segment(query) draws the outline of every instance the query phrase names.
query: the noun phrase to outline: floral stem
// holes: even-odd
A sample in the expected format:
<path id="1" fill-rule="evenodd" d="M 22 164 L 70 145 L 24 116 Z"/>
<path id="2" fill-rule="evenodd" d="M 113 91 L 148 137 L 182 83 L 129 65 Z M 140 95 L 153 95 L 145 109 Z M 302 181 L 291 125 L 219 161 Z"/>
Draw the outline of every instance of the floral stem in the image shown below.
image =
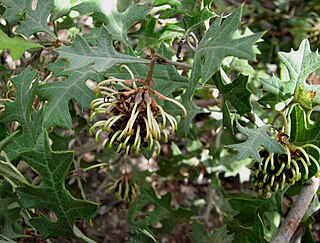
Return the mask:
<path id="1" fill-rule="evenodd" d="M 157 53 L 155 53 L 155 55 L 157 58 L 159 64 L 171 65 L 183 68 L 190 69 L 192 68 L 192 65 L 191 65 L 184 63 L 172 61 L 168 59 L 162 55 L 161 55 Z"/>
<path id="2" fill-rule="evenodd" d="M 150 86 L 151 80 L 152 82 L 152 77 L 156 61 L 157 61 L 157 58 L 153 49 L 151 51 L 152 53 L 152 57 L 150 67 L 146 81 L 146 85 L 149 86 Z"/>
<path id="3" fill-rule="evenodd" d="M 288 134 L 288 124 L 286 116 L 284 115 L 284 111 L 290 107 L 293 102 L 292 99 L 287 105 L 276 114 L 271 124 L 274 125 L 274 124 L 280 115 L 282 117 L 283 121 L 284 133 Z"/>

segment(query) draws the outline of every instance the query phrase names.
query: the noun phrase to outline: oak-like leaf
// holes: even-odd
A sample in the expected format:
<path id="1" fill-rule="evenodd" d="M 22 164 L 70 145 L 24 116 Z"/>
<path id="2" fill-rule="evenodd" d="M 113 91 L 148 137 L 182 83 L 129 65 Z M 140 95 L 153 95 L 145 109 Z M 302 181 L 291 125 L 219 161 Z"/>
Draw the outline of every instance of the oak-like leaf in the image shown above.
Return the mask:
<path id="1" fill-rule="evenodd" d="M 13 38 L 11 38 L 7 35 L 1 30 L 0 31 L 0 50 L 8 49 L 10 50 L 10 54 L 13 59 L 14 60 L 18 60 L 24 53 L 26 51 L 30 49 L 37 48 L 42 48 L 44 47 L 36 43 L 26 40 L 22 37 L 20 36 L 16 36 Z"/>
<path id="2" fill-rule="evenodd" d="M 290 133 L 290 142 L 296 145 L 302 145 L 311 144 L 320 147 L 320 121 L 315 122 L 311 121 L 309 116 L 300 105 L 296 105 L 292 110 L 290 114 L 290 122 L 291 126 Z M 315 158 L 319 158 L 319 155 L 318 151 L 310 147 L 305 148 L 306 152 Z M 309 168 L 309 177 L 311 177 L 317 173 L 318 173 L 318 167 L 313 162 Z"/>
<path id="3" fill-rule="evenodd" d="M 229 243 L 233 242 L 234 239 L 233 234 L 229 234 L 226 225 L 223 226 L 219 228 L 216 228 L 209 233 L 206 232 L 204 225 L 200 224 L 199 221 L 194 221 L 192 225 L 192 231 L 190 237 L 193 242 L 198 243 L 208 243 L 212 242 L 219 243 Z"/>
<path id="4" fill-rule="evenodd" d="M 240 76 L 231 82 L 233 83 L 225 84 L 223 81 L 219 72 L 214 75 L 214 81 L 217 87 L 222 98 L 223 106 L 223 116 L 224 114 L 223 121 L 224 125 L 230 130 L 232 130 L 232 125 L 229 108 L 229 103 L 236 109 L 237 113 L 241 116 L 248 112 L 252 111 L 252 106 L 250 100 L 251 93 L 247 87 L 248 80 L 248 76 L 238 75 Z"/>
<path id="5" fill-rule="evenodd" d="M 16 90 L 16 97 L 15 101 L 11 102 L 5 102 L 5 110 L 3 114 L 1 122 L 12 122 L 17 121 L 22 129 L 22 133 L 16 136 L 14 140 L 6 146 L 5 150 L 11 160 L 17 158 L 21 152 L 25 150 L 34 146 L 36 142 L 37 138 L 42 131 L 43 127 L 43 114 L 42 110 L 38 111 L 38 112 L 33 109 L 32 105 L 34 101 L 37 89 L 38 89 L 38 81 L 33 79 L 35 79 L 36 71 L 32 71 L 28 68 L 27 68 L 17 76 L 13 77 L 11 80 Z"/>
<path id="6" fill-rule="evenodd" d="M 238 122 L 237 126 L 240 132 L 244 134 L 247 138 L 245 142 L 237 144 L 228 145 L 227 147 L 238 151 L 237 160 L 243 160 L 247 158 L 251 158 L 252 159 L 260 162 L 261 160 L 259 153 L 261 145 L 265 149 L 270 153 L 285 153 L 284 147 L 278 142 L 270 137 L 267 132 L 271 125 L 266 125 L 261 127 L 250 129 L 252 128 L 243 127 Z"/>
<path id="7" fill-rule="evenodd" d="M 243 59 L 251 60 L 255 59 L 255 54 L 254 45 L 261 37 L 263 33 L 254 33 L 250 35 L 242 36 L 244 37 L 238 35 L 237 31 L 240 26 L 241 22 L 242 8 L 238 8 L 229 16 L 222 21 L 221 17 L 217 18 L 212 24 L 201 40 L 194 58 L 193 69 L 193 78 L 196 82 L 200 77 L 203 83 L 207 82 L 211 77 L 215 73 L 219 70 L 221 64 L 224 58 L 228 56 L 234 56 Z"/>
<path id="8" fill-rule="evenodd" d="M 320 93 L 320 85 L 314 85 L 306 80 L 310 74 L 320 68 L 320 56 L 318 51 L 312 52 L 310 48 L 309 40 L 303 40 L 300 45 L 297 51 L 292 50 L 288 53 L 283 52 L 279 52 L 279 58 L 282 64 L 281 68 L 281 72 L 280 78 L 273 76 L 268 79 L 263 78 L 262 81 L 264 90 L 268 91 L 273 94 L 280 96 L 284 100 L 291 98 L 294 94 L 300 95 L 299 89 L 302 88 L 304 93 L 310 92 L 315 92 L 315 96 L 313 100 L 312 100 L 314 104 L 320 104 L 320 95 L 316 95 Z"/>
<path id="9" fill-rule="evenodd" d="M 251 92 L 248 90 L 247 86 L 248 80 L 248 76 L 246 76 L 240 75 L 239 77 L 232 81 L 232 83 L 228 84 L 223 83 L 223 82 L 220 75 L 217 75 L 215 80 L 214 80 L 217 87 L 221 96 L 222 96 L 222 101 L 224 102 L 228 102 L 236 109 L 240 116 L 242 116 L 253 109 L 250 101 Z"/>
<path id="10" fill-rule="evenodd" d="M 264 214 L 267 212 L 279 211 L 274 197 L 267 199 L 251 197 L 251 195 L 241 194 L 230 198 L 229 200 L 234 210 L 239 213 L 233 217 L 233 220 L 227 222 L 227 227 L 230 232 L 234 233 L 234 242 L 244 243 L 251 242 L 264 242 L 265 232 Z"/>
<path id="11" fill-rule="evenodd" d="M 8 182 L 4 180 L 0 180 L 0 225 L 1 227 L 0 242 L 4 242 L 1 236 L 3 236 L 9 239 L 14 239 L 20 237 L 26 237 L 22 233 L 22 226 L 18 222 L 20 215 L 20 211 L 21 209 L 19 203 L 18 204 L 19 199 L 13 191 L 12 186 Z"/>
<path id="12" fill-rule="evenodd" d="M 98 82 L 101 80 L 100 76 L 92 70 L 90 69 L 85 70 L 85 69 L 76 70 L 70 69 L 68 64 L 62 60 L 55 63 L 48 66 L 49 69 L 54 72 L 55 76 L 64 76 L 68 77 L 64 80 L 45 84 L 39 86 L 38 93 L 39 97 L 43 100 L 48 100 L 47 106 L 44 112 L 44 127 L 50 127 L 54 125 L 66 128 L 70 128 L 72 121 L 68 106 L 70 100 L 74 99 L 80 104 L 83 109 L 89 107 L 90 103 L 94 96 L 92 91 L 87 87 L 86 82 L 88 79 L 92 79 Z"/>
<path id="13" fill-rule="evenodd" d="M 85 39 L 81 36 L 77 36 L 71 46 L 63 46 L 57 49 L 58 52 L 62 58 L 66 58 L 70 63 L 70 69 L 91 68 L 97 72 L 101 72 L 106 70 L 114 65 L 118 64 L 131 63 L 146 63 L 146 61 L 135 57 L 119 53 L 113 47 L 111 35 L 105 27 L 101 27 L 99 31 L 96 31 L 96 35 L 95 38 L 97 42 L 97 46 L 91 47 Z"/>
<path id="14" fill-rule="evenodd" d="M 200 78 L 203 84 L 205 83 L 210 79 L 212 75 L 218 71 L 225 57 L 232 56 L 242 59 L 253 60 L 255 57 L 256 52 L 254 45 L 261 37 L 263 33 L 258 33 L 242 36 L 237 31 L 240 26 L 241 22 L 242 8 L 237 8 L 231 15 L 224 19 L 220 17 L 215 20 L 210 27 L 201 40 L 199 46 L 195 55 L 188 89 L 183 98 L 183 104 L 186 106 L 191 106 L 191 99 L 195 90 L 199 83 Z M 188 127 L 186 124 L 184 133 L 188 134 Z M 188 116 L 189 125 L 193 118 L 194 117 Z"/>
<path id="15" fill-rule="evenodd" d="M 36 33 L 40 32 L 44 32 L 48 34 L 54 38 L 56 38 L 55 34 L 51 31 L 48 25 L 47 21 L 49 14 L 50 16 L 51 11 L 54 7 L 54 0 L 38 0 L 37 5 L 35 10 L 32 9 L 32 0 L 24 0 L 20 1 L 12 0 L 0 0 L 7 8 L 5 13 L 3 17 L 9 21 L 18 20 L 20 24 L 16 30 L 17 33 L 25 36 L 29 36 Z"/>
<path id="16" fill-rule="evenodd" d="M 161 222 L 163 227 L 157 231 L 162 232 L 172 232 L 175 226 L 185 220 L 188 220 L 194 214 L 188 210 L 183 208 L 173 209 L 171 205 L 172 195 L 168 193 L 158 198 L 155 192 L 152 188 L 148 189 L 147 188 L 143 188 L 141 197 L 140 197 L 139 201 L 133 203 L 130 207 L 128 214 L 128 221 L 132 226 L 143 228 L 155 226 L 156 223 Z M 143 213 L 145 216 L 143 220 L 136 219 L 139 213 L 140 217 L 143 214 L 142 209 L 147 205 L 153 205 L 155 210 L 148 212 Z"/>
<path id="17" fill-rule="evenodd" d="M 20 186 L 16 189 L 17 193 L 21 199 L 21 203 L 24 208 L 41 209 L 51 210 L 51 218 L 46 217 L 43 215 L 31 218 L 29 221 L 41 234 L 42 238 L 45 239 L 52 237 L 71 237 L 75 238 L 74 229 L 74 221 L 79 218 L 83 218 L 89 220 L 93 215 L 97 209 L 97 205 L 88 201 L 76 199 L 66 190 L 64 183 L 64 179 L 71 164 L 73 159 L 73 152 L 56 152 L 51 150 L 49 143 L 49 138 L 47 132 L 43 132 L 39 137 L 34 148 L 22 153 L 22 157 L 34 170 L 38 172 L 41 178 L 41 183 L 38 185 L 24 185 Z"/>
<path id="18" fill-rule="evenodd" d="M 137 22 L 144 19 L 150 7 L 130 4 L 130 1 L 125 1 L 126 8 L 121 11 L 118 10 L 118 3 L 117 1 L 117 8 L 105 9 L 100 1 L 94 0 L 89 1 L 83 1 L 71 9 L 77 11 L 82 15 L 91 15 L 96 21 L 101 22 L 105 25 L 109 32 L 115 40 L 119 40 L 128 45 L 130 44 L 127 37 L 129 29 Z M 124 5 L 121 2 L 120 5 Z"/>

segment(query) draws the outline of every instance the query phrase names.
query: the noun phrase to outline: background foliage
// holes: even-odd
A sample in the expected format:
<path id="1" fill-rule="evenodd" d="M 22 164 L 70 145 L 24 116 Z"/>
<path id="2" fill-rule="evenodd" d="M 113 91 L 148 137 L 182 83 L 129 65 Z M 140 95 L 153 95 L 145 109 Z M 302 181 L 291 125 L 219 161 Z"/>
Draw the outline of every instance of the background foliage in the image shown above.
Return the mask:
<path id="1" fill-rule="evenodd" d="M 320 30 L 319 23 L 320 10 L 316 1 L 238 1 L 148 0 L 112 1 L 88 0 L 79 1 L 43 0 L 0 0 L 0 96 L 0 239 L 9 242 L 21 241 L 86 242 L 269 242 L 276 233 L 281 219 L 287 215 L 295 196 L 299 194 L 304 182 L 319 173 L 319 155 L 314 146 L 319 146 L 319 74 L 320 60 L 318 51 Z M 93 123 L 90 119 L 90 103 L 95 97 L 94 86 L 110 77 L 147 80 L 151 61 L 156 55 L 157 59 L 153 72 L 151 88 L 165 96 L 175 99 L 185 107 L 188 115 L 184 120 L 181 111 L 175 104 L 155 98 L 164 110 L 178 119 L 178 130 L 175 135 L 170 135 L 168 143 L 161 141 L 161 153 L 157 154 L 143 147 L 138 155 L 125 156 L 104 145 L 107 133 L 97 141 L 88 134 Z M 285 146 L 276 138 L 279 131 L 289 134 L 288 143 L 297 146 L 312 144 L 305 151 L 317 160 L 308 166 L 308 177 L 262 198 L 251 186 L 255 171 L 251 162 L 266 163 L 261 154 L 262 148 L 270 153 L 286 153 Z M 319 240 L 317 220 L 319 203 L 316 195 L 294 238 L 304 237 L 309 243 Z M 307 169 L 300 165 L 299 169 L 304 175 Z"/>

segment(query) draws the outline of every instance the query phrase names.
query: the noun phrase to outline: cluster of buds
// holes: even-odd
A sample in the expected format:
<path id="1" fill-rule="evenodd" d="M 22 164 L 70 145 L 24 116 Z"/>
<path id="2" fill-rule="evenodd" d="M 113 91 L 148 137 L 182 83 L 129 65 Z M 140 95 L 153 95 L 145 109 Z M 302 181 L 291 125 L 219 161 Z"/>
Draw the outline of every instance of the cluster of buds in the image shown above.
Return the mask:
<path id="1" fill-rule="evenodd" d="M 320 156 L 320 149 L 316 146 L 312 144 L 306 144 L 301 146 L 297 146 L 289 143 L 287 135 L 281 134 L 281 143 L 284 147 L 287 153 L 270 153 L 264 149 L 260 151 L 261 162 L 256 161 L 252 161 L 251 168 L 253 170 L 252 179 L 252 185 L 259 195 L 266 197 L 270 197 L 272 192 L 276 192 L 283 189 L 286 184 L 294 185 L 300 179 L 306 180 L 310 178 L 309 171 L 309 167 L 313 163 L 317 169 L 316 175 L 320 172 L 319 162 L 311 154 L 307 153 L 306 148 L 315 150 L 318 154 L 318 159 Z"/>
<path id="2" fill-rule="evenodd" d="M 132 202 L 137 199 L 140 195 L 140 189 L 137 183 L 132 182 L 131 179 L 131 173 L 123 173 L 120 178 L 115 181 L 111 182 L 107 187 L 107 193 L 109 193 L 114 190 L 117 199 L 120 201 L 123 201 L 128 203 Z"/>
<path id="3" fill-rule="evenodd" d="M 108 136 L 104 143 L 107 146 L 114 149 L 117 153 L 124 152 L 128 155 L 132 149 L 137 155 L 142 147 L 147 147 L 151 151 L 157 145 L 157 152 L 160 153 L 160 140 L 167 142 L 169 133 L 173 134 L 178 126 L 176 118 L 165 111 L 162 106 L 157 103 L 156 98 L 169 101 L 180 107 L 183 113 L 183 119 L 187 114 L 185 107 L 176 100 L 165 96 L 150 87 L 148 83 L 144 80 L 133 79 L 127 80 L 118 79 L 113 77 L 99 83 L 95 89 L 96 97 L 91 104 L 91 111 L 90 121 L 93 122 L 96 115 L 103 114 L 104 118 L 95 122 L 89 131 L 92 136 L 95 131 L 95 138 L 98 142 L 101 132 L 107 132 Z M 137 87 L 137 83 L 142 85 Z"/>

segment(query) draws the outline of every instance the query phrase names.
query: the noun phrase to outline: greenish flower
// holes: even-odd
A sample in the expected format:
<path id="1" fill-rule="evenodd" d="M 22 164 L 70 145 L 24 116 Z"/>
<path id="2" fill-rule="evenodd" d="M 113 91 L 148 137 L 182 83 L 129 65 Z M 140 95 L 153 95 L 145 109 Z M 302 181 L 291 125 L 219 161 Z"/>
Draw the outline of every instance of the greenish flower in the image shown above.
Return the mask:
<path id="1" fill-rule="evenodd" d="M 300 146 L 293 145 L 286 140 L 281 142 L 287 153 L 270 153 L 264 149 L 259 152 L 262 159 L 261 163 L 257 161 L 252 161 L 251 168 L 253 172 L 252 177 L 252 186 L 258 193 L 258 194 L 266 197 L 270 197 L 272 192 L 276 192 L 279 190 L 283 190 L 285 185 L 288 184 L 293 185 L 302 178 L 305 180 L 309 180 L 309 168 L 313 162 L 317 169 L 316 175 L 320 172 L 319 161 L 320 153 L 320 149 L 316 146 L 312 144 L 307 144 Z M 318 160 L 308 153 L 306 152 L 305 148 L 314 149 L 318 154 Z"/>
<path id="2" fill-rule="evenodd" d="M 158 155 L 161 148 L 160 141 L 168 142 L 168 134 L 174 134 L 178 127 L 177 119 L 166 112 L 162 106 L 157 103 L 155 96 L 162 100 L 166 100 L 171 102 L 178 106 L 183 112 L 183 119 L 187 114 L 185 107 L 176 100 L 165 96 L 154 90 L 148 85 L 137 86 L 136 83 L 144 84 L 144 80 L 138 80 L 134 79 L 128 80 L 123 80 L 115 78 L 110 78 L 99 83 L 95 90 L 96 94 L 96 98 L 91 103 L 91 113 L 90 120 L 92 123 L 97 115 L 102 114 L 103 119 L 95 121 L 89 131 L 92 136 L 95 132 L 95 140 L 98 141 L 101 133 L 105 132 L 109 135 L 105 143 L 108 147 L 113 148 L 117 153 L 124 152 L 128 155 L 132 149 L 137 155 L 142 147 L 147 147 L 151 151 L 156 144 Z"/>

